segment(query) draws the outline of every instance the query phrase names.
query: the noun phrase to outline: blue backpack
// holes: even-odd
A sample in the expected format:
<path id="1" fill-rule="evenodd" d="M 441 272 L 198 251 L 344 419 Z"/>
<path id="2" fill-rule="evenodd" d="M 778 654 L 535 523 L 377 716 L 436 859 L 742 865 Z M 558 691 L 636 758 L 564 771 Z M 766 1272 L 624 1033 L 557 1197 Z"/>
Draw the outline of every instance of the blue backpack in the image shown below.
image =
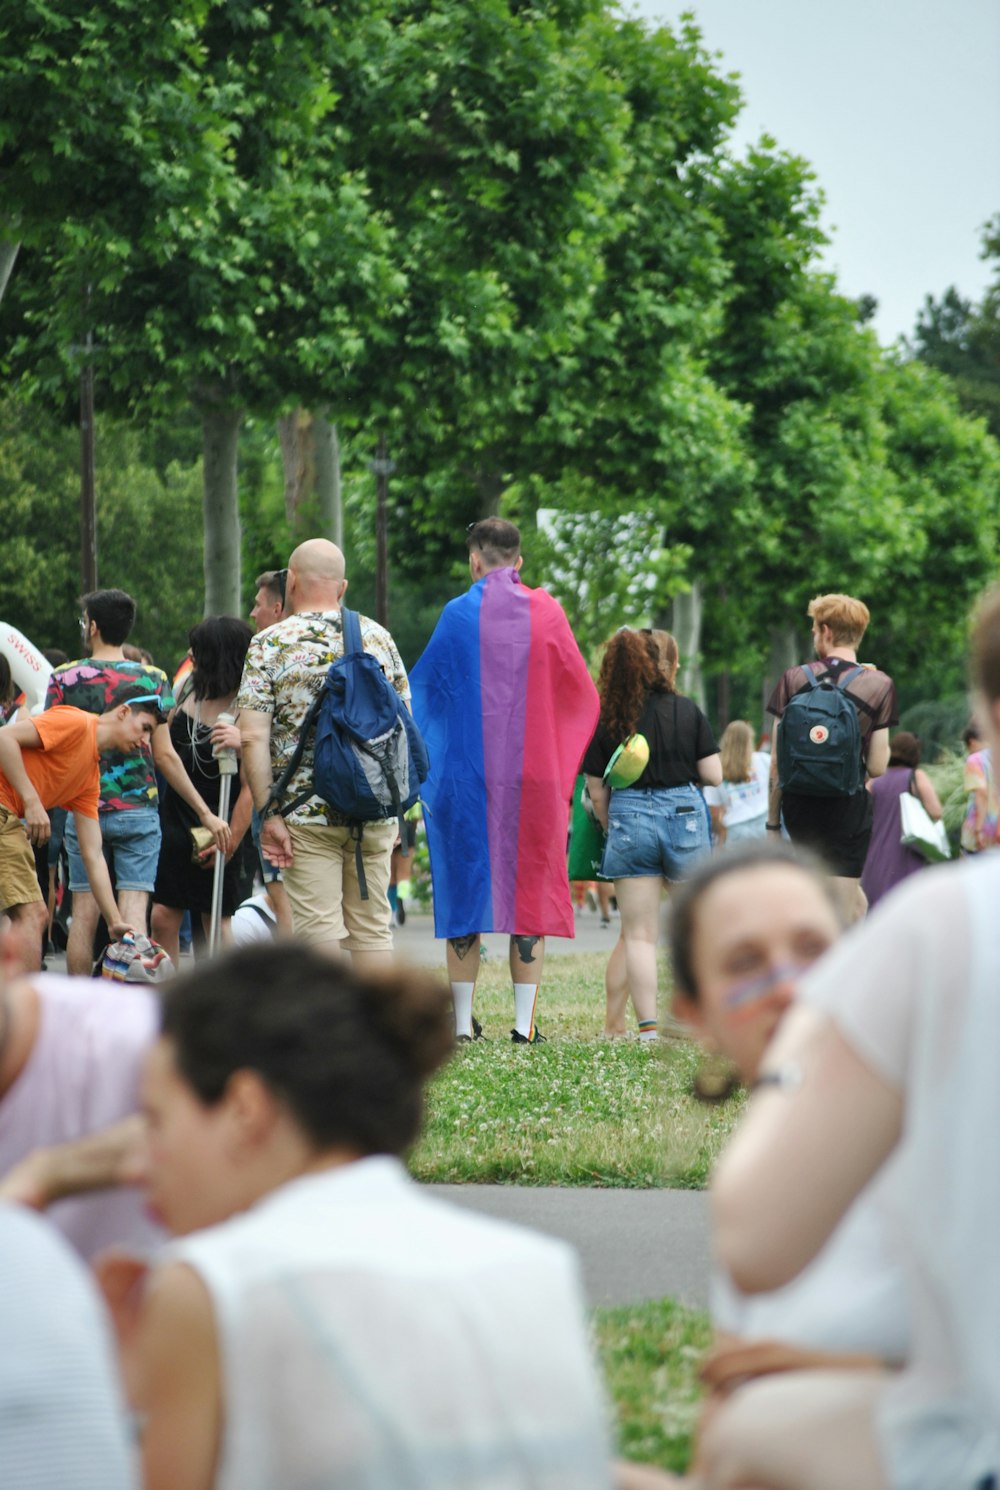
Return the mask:
<path id="1" fill-rule="evenodd" d="M 401 836 L 405 835 L 404 814 L 416 801 L 429 767 L 427 751 L 419 730 L 402 699 L 386 677 L 377 659 L 363 650 L 358 613 L 341 608 L 344 654 L 330 665 L 321 688 L 305 720 L 293 756 L 272 791 L 271 800 L 279 802 L 300 763 L 311 731 L 315 728 L 314 785 L 281 809 L 283 816 L 315 793 L 356 828 L 356 854 L 362 898 L 368 898 L 361 858 L 361 838 L 365 822 L 398 818 Z"/>
<path id="2" fill-rule="evenodd" d="M 777 747 L 779 784 L 782 789 L 801 795 L 827 797 L 850 796 L 859 791 L 863 783 L 860 727 L 855 703 L 844 689 L 844 685 L 865 670 L 860 665 L 845 671 L 836 681 L 831 677 L 819 679 L 809 666 L 802 668 L 809 684 L 790 699 L 781 716 Z"/>

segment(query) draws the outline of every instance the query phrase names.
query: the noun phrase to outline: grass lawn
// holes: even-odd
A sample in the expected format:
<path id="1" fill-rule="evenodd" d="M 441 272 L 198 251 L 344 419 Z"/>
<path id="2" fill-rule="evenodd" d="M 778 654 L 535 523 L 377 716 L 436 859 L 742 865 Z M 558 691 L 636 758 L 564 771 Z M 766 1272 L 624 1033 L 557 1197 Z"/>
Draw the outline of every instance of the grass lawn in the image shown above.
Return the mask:
<path id="1" fill-rule="evenodd" d="M 743 1105 L 740 1096 L 711 1108 L 691 1096 L 691 1082 L 699 1060 L 696 1046 L 684 1041 L 662 1041 L 651 1050 L 636 1041 L 602 1041 L 605 954 L 577 954 L 550 958 L 545 967 L 537 1020 L 549 1043 L 530 1047 L 511 1044 L 512 996 L 506 962 L 484 964 L 477 989 L 476 1013 L 489 1039 L 462 1046 L 429 1089 L 423 1139 L 410 1158 L 410 1170 L 421 1181 L 627 1187 L 701 1188 Z"/>
<path id="2" fill-rule="evenodd" d="M 681 1473 L 688 1467 L 692 1436 L 700 1408 L 700 1388 L 697 1370 L 712 1335 L 707 1315 L 665 1299 L 635 1306 L 599 1309 L 592 1312 L 592 1330 L 616 1424 L 616 1453 L 621 1457 L 657 1465 Z"/>
<path id="3" fill-rule="evenodd" d="M 702 1187 L 712 1162 L 733 1127 L 744 1102 L 741 1095 L 713 1108 L 690 1095 L 700 1055 L 694 1043 L 664 1040 L 651 1050 L 636 1041 L 602 1041 L 605 954 L 575 954 L 547 961 L 537 1017 L 549 1043 L 531 1047 L 511 1044 L 512 997 L 506 961 L 483 964 L 475 1008 L 488 1039 L 463 1046 L 429 1089 L 423 1139 L 409 1160 L 412 1172 L 423 1181 L 626 1187 Z M 707 1315 L 666 1299 L 639 1305 L 593 1310 L 592 1329 L 615 1421 L 616 1449 L 621 1456 L 681 1472 L 686 1468 L 701 1397 L 696 1371 L 711 1336 Z M 669 986 L 664 968 L 660 988 Z"/>

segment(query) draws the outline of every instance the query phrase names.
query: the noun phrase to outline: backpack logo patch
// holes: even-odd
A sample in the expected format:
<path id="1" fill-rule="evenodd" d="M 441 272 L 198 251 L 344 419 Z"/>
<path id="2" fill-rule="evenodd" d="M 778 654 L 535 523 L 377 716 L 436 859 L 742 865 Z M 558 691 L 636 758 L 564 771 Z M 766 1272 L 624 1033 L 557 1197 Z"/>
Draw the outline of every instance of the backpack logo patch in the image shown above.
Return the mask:
<path id="1" fill-rule="evenodd" d="M 826 726 L 817 724 L 809 732 L 809 738 L 814 744 L 821 745 L 825 743 L 829 738 L 830 732 Z"/>

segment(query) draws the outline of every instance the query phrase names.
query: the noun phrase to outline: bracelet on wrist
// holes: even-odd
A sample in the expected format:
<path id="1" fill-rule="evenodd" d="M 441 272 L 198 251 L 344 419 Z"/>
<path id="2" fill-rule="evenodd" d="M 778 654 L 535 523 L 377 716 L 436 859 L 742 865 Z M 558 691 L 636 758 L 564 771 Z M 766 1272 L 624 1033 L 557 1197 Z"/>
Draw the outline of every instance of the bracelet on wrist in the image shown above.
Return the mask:
<path id="1" fill-rule="evenodd" d="M 771 832 L 781 832 L 781 827 L 780 823 L 766 823 L 766 831 Z"/>

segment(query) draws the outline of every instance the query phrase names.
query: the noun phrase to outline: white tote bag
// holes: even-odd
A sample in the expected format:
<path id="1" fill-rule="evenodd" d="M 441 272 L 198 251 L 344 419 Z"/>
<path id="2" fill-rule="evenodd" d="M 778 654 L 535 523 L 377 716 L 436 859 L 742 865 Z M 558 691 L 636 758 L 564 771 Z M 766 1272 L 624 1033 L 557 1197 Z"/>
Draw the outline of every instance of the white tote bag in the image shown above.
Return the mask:
<path id="1" fill-rule="evenodd" d="M 909 791 L 900 796 L 901 844 L 913 851 L 929 862 L 941 862 L 951 858 L 951 850 L 943 822 L 932 820 L 920 799 Z"/>

